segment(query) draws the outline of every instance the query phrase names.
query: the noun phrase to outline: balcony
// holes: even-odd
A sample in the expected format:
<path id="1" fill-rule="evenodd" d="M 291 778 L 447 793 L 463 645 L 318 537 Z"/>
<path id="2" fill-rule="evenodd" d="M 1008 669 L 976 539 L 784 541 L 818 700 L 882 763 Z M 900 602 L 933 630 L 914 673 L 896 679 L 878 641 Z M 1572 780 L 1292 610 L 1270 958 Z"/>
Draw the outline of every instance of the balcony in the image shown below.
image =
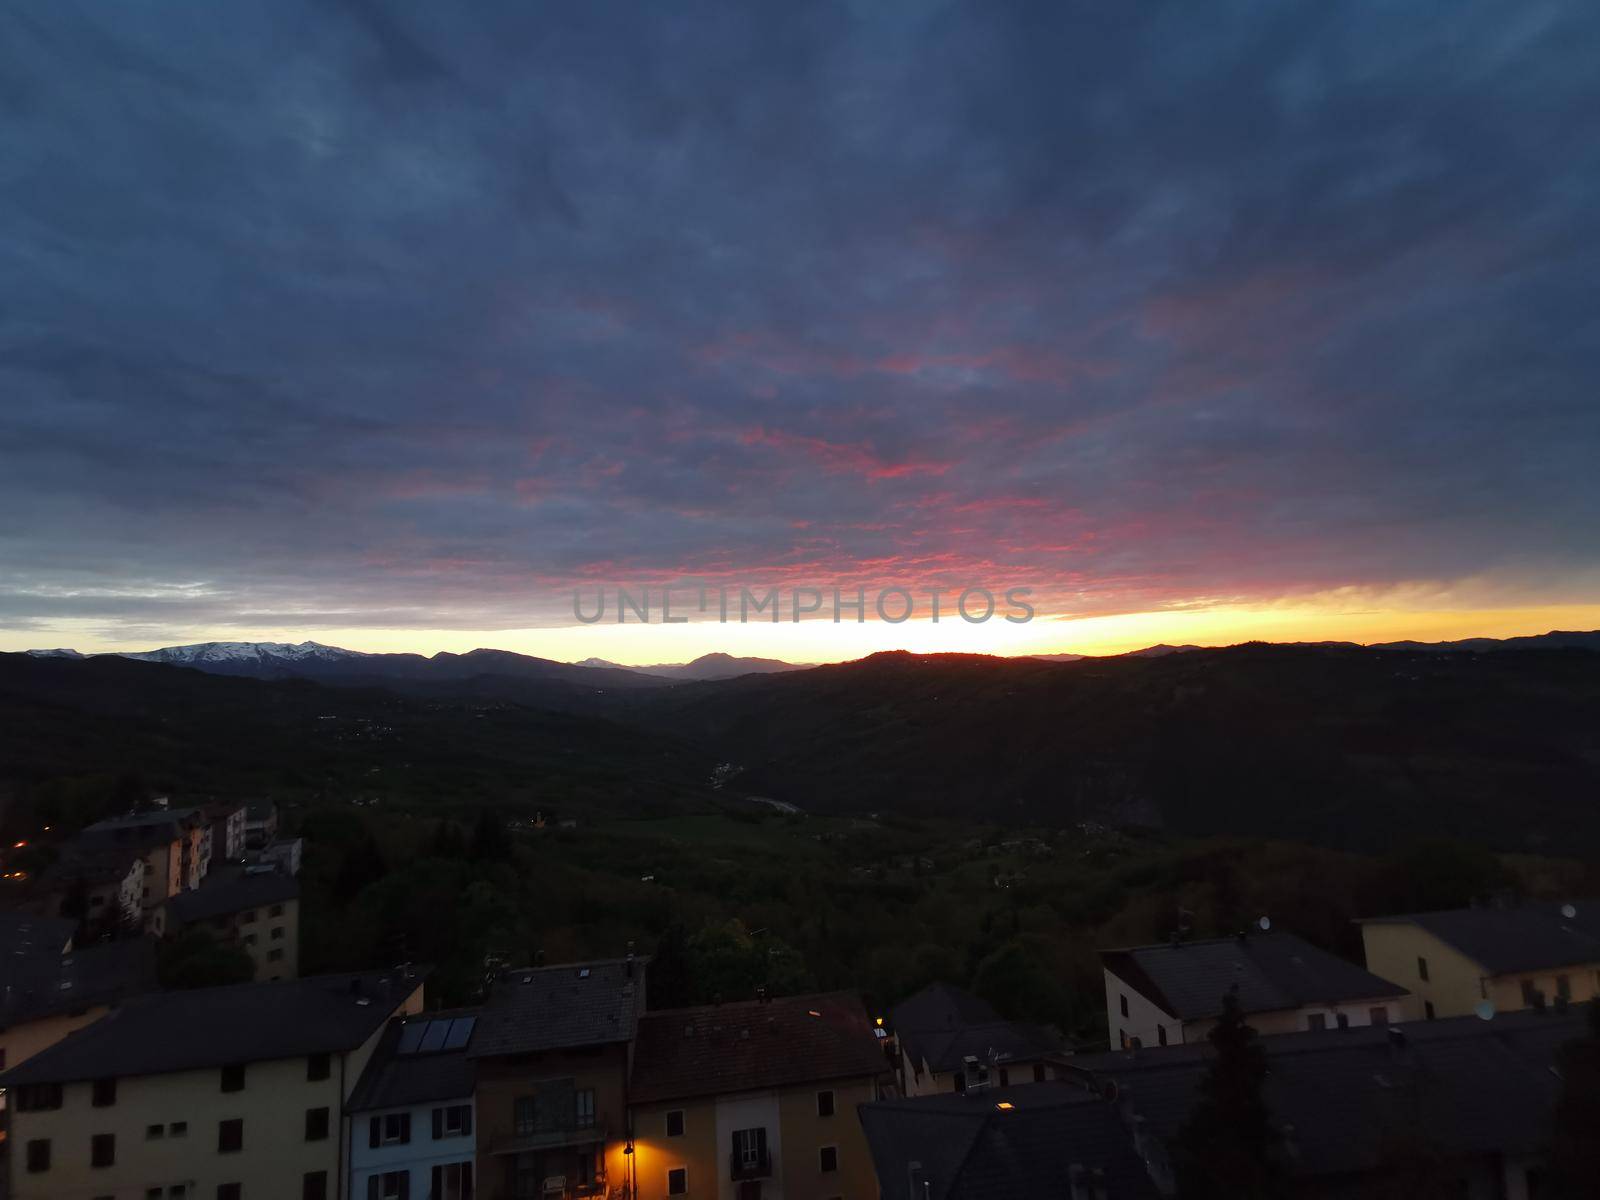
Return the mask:
<path id="1" fill-rule="evenodd" d="M 770 1154 L 765 1145 L 751 1150 L 735 1151 L 730 1154 L 730 1178 L 734 1181 L 753 1180 L 767 1178 L 773 1174 Z"/>
<path id="2" fill-rule="evenodd" d="M 489 1142 L 489 1153 L 497 1155 L 525 1153 L 571 1146 L 581 1146 L 608 1141 L 608 1123 L 602 1119 L 583 1126 L 572 1124 L 551 1127 L 537 1124 L 530 1127 L 515 1128 L 510 1132 L 492 1136 Z"/>

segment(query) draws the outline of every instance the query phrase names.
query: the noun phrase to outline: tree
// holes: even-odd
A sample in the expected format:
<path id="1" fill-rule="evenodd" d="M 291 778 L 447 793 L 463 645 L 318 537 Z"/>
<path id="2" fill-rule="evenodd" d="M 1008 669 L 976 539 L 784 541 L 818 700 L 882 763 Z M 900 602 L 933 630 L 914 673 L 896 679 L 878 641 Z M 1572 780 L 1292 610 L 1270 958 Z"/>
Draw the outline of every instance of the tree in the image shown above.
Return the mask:
<path id="1" fill-rule="evenodd" d="M 248 982 L 254 978 L 254 961 L 242 948 L 217 942 L 203 929 L 195 927 L 184 931 L 176 938 L 159 946 L 157 958 L 158 981 L 164 989 L 185 989 Z"/>
<path id="2" fill-rule="evenodd" d="M 492 809 L 486 807 L 480 810 L 472 831 L 469 852 L 471 860 L 482 862 L 502 861 L 510 857 L 511 846 L 504 823 Z"/>
<path id="3" fill-rule="evenodd" d="M 1551 1193 L 1557 1200 L 1593 1196 L 1596 1179 L 1600 1179 L 1600 1113 L 1600 999 L 1590 1000 L 1585 1034 L 1561 1047 L 1556 1064 L 1563 1084 L 1554 1111 L 1550 1153 Z"/>
<path id="4" fill-rule="evenodd" d="M 648 1001 L 650 1009 L 668 1009 L 685 1006 L 692 1002 L 693 988 L 686 931 L 680 922 L 674 921 L 662 932 L 648 966 Z"/>
<path id="5" fill-rule="evenodd" d="M 348 902 L 369 885 L 384 877 L 387 871 L 381 850 L 371 832 L 363 828 L 347 847 L 342 857 L 333 885 L 333 893 L 340 902 Z"/>
<path id="6" fill-rule="evenodd" d="M 1257 1042 L 1257 1032 L 1247 1024 L 1235 993 L 1223 997 L 1223 1012 L 1208 1037 L 1216 1054 L 1199 1088 L 1199 1096 L 1176 1140 L 1174 1163 L 1181 1200 L 1270 1200 L 1282 1194 L 1282 1169 L 1277 1154 L 1281 1137 L 1272 1124 L 1262 1090 L 1268 1069 L 1265 1052 Z"/>

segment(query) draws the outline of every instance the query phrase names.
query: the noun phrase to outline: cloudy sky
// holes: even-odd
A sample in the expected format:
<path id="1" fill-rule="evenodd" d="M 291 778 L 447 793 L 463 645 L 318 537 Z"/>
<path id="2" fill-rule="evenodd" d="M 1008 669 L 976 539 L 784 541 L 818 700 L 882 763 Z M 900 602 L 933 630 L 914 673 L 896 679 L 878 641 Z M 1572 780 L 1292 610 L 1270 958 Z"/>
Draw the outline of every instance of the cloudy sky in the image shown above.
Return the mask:
<path id="1" fill-rule="evenodd" d="M 313 638 L 366 648 L 508 648 L 651 661 L 717 648 L 819 659 L 884 646 L 1067 650 L 1256 636 L 1452 636 L 1600 626 L 1600 13 L 1593 1 L 1148 3 L 635 3 L 15 0 L 0 17 L 0 644 L 135 648 L 209 638 Z M 571 627 L 572 587 L 1033 587 L 1040 616 L 1030 625 Z"/>

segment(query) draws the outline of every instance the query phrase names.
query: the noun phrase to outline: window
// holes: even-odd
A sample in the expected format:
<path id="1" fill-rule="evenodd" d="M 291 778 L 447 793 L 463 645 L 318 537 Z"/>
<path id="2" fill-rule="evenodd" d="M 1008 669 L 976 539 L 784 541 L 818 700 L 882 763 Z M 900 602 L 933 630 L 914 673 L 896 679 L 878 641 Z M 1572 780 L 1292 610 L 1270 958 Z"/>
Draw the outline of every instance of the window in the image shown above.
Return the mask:
<path id="1" fill-rule="evenodd" d="M 764 1174 L 768 1164 L 766 1131 L 763 1126 L 733 1131 L 732 1144 L 732 1166 L 735 1172 L 746 1174 Z"/>
<path id="2" fill-rule="evenodd" d="M 169 1136 L 174 1137 L 184 1137 L 187 1133 L 187 1122 L 172 1122 L 168 1129 Z"/>
<path id="3" fill-rule="evenodd" d="M 273 927 L 270 931 L 269 939 L 274 941 L 283 939 L 285 931 L 283 927 Z"/>
<path id="4" fill-rule="evenodd" d="M 1321 1013 L 1308 1014 L 1307 1023 L 1307 1029 L 1313 1031 L 1321 1031 L 1326 1029 L 1327 1025 L 1326 1015 Z"/>
<path id="5" fill-rule="evenodd" d="M 1377 1026 L 1387 1025 L 1388 1021 L 1387 1006 L 1378 1006 L 1369 1009 L 1369 1024 Z"/>
<path id="6" fill-rule="evenodd" d="M 469 1162 L 433 1165 L 431 1175 L 430 1200 L 469 1200 L 473 1193 L 472 1178 L 473 1163 Z"/>
<path id="7" fill-rule="evenodd" d="M 1341 1029 L 1345 1029 L 1349 1028 L 1349 1018 L 1347 1014 L 1341 1013 L 1335 1014 L 1337 1028 Z"/>
<path id="8" fill-rule="evenodd" d="M 163 1138 L 165 1134 L 166 1128 L 164 1124 L 157 1123 L 146 1126 L 145 1140 L 159 1140 Z"/>
<path id="9" fill-rule="evenodd" d="M 316 1081 L 329 1079 L 331 1072 L 331 1062 L 330 1055 L 326 1053 L 310 1055 L 307 1061 L 307 1072 L 306 1077 L 308 1081 Z"/>
<path id="10" fill-rule="evenodd" d="M 330 1120 L 328 1107 L 306 1109 L 305 1118 L 305 1141 L 311 1141 L 326 1140 L 329 1135 Z"/>
<path id="11" fill-rule="evenodd" d="M 1142 1039 L 1137 1036 L 1129 1038 L 1129 1049 L 1137 1051 L 1137 1050 L 1142 1049 Z"/>
<path id="12" fill-rule="evenodd" d="M 671 1137 L 683 1136 L 685 1127 L 683 1110 L 669 1110 L 665 1116 L 665 1128 L 666 1136 Z"/>
<path id="13" fill-rule="evenodd" d="M 667 1195 L 687 1195 L 687 1170 L 683 1167 L 671 1168 L 667 1173 Z"/>
<path id="14" fill-rule="evenodd" d="M 1166 1046 L 1168 1043 L 1168 1037 L 1167 1032 L 1164 1026 L 1158 1024 L 1157 1028 L 1158 1042 L 1159 1046 Z"/>
<path id="15" fill-rule="evenodd" d="M 241 1064 L 222 1067 L 220 1075 L 220 1091 L 225 1092 L 234 1092 L 243 1090 L 245 1083 L 245 1066 Z"/>
<path id="16" fill-rule="evenodd" d="M 115 1159 L 115 1134 L 96 1134 L 91 1137 L 91 1166 L 95 1168 L 104 1168 L 114 1165 Z"/>
<path id="17" fill-rule="evenodd" d="M 328 1188 L 328 1176 L 325 1170 L 308 1172 L 303 1176 L 302 1193 L 302 1200 L 327 1200 Z"/>
<path id="18" fill-rule="evenodd" d="M 1425 982 L 1429 980 L 1428 964 L 1426 958 L 1422 956 L 1417 956 L 1417 968 L 1419 979 Z"/>
<path id="19" fill-rule="evenodd" d="M 281 903 L 270 906 L 269 913 L 269 917 L 282 917 L 284 910 L 284 906 Z"/>
<path id="20" fill-rule="evenodd" d="M 835 1114 L 835 1098 L 833 1090 L 824 1090 L 817 1093 L 817 1113 L 819 1117 L 829 1117 Z"/>
<path id="21" fill-rule="evenodd" d="M 579 1089 L 574 1094 L 574 1127 L 578 1129 L 589 1129 L 595 1126 L 595 1091 L 591 1089 Z"/>
<path id="22" fill-rule="evenodd" d="M 1046 1081 L 1046 1069 L 1043 1063 L 1036 1063 L 1033 1067 L 1033 1081 L 1038 1083 Z"/>
<path id="23" fill-rule="evenodd" d="M 61 1083 L 40 1083 L 42 1084 L 25 1085 L 17 1089 L 17 1106 L 19 1111 L 42 1111 L 58 1109 L 62 1106 L 63 1091 Z"/>
<path id="24" fill-rule="evenodd" d="M 824 1173 L 836 1172 L 838 1168 L 838 1161 L 837 1148 L 833 1146 L 825 1146 L 820 1148 L 819 1155 L 819 1168 Z"/>
<path id="25" fill-rule="evenodd" d="M 1009 1086 L 1009 1070 L 1005 1067 L 999 1068 L 999 1082 L 1001 1087 L 1005 1087 Z"/>
<path id="26" fill-rule="evenodd" d="M 218 1184 L 216 1192 L 216 1200 L 242 1200 L 242 1185 L 237 1182 Z"/>
<path id="27" fill-rule="evenodd" d="M 267 956 L 268 960 L 274 962 L 281 961 L 284 956 L 283 950 L 278 948 L 274 948 L 269 951 Z"/>
<path id="28" fill-rule="evenodd" d="M 1120 1015 L 1124 1017 L 1129 1016 L 1129 1006 L 1126 994 L 1119 994 L 1119 999 Z"/>
<path id="29" fill-rule="evenodd" d="M 530 1096 L 516 1098 L 513 1107 L 513 1121 L 514 1133 L 519 1136 L 531 1135 L 536 1130 L 537 1114 L 535 1098 Z"/>
<path id="30" fill-rule="evenodd" d="M 1424 1001 L 1424 1007 L 1425 1019 L 1430 1020 L 1435 1020 L 1435 1009 L 1432 1001 Z"/>
<path id="31" fill-rule="evenodd" d="M 49 1170 L 51 1163 L 51 1143 L 49 1139 L 34 1139 L 26 1143 L 26 1170 L 30 1173 L 42 1173 Z"/>
<path id="32" fill-rule="evenodd" d="M 166 1195 L 171 1200 L 180 1200 L 188 1195 L 186 1184 L 173 1184 L 168 1187 Z"/>
<path id="33" fill-rule="evenodd" d="M 457 1105 L 432 1109 L 432 1135 L 435 1140 L 443 1138 L 465 1136 L 472 1132 L 471 1105 Z"/>
<path id="34" fill-rule="evenodd" d="M 218 1127 L 218 1153 L 232 1153 L 242 1150 L 243 1142 L 243 1119 L 235 1118 L 220 1121 Z"/>
<path id="35" fill-rule="evenodd" d="M 91 1102 L 93 1107 L 107 1107 L 115 1105 L 117 1092 L 117 1082 L 115 1078 L 94 1080 L 92 1084 L 92 1098 Z"/>
<path id="36" fill-rule="evenodd" d="M 1521 982 L 1521 994 L 1523 1004 L 1528 1007 L 1537 1007 L 1541 1005 L 1543 997 L 1533 980 L 1524 978 Z"/>
<path id="37" fill-rule="evenodd" d="M 409 1170 L 387 1172 L 369 1177 L 367 1191 L 368 1200 L 409 1200 Z"/>
<path id="38" fill-rule="evenodd" d="M 375 1116 L 369 1119 L 369 1147 L 375 1148 L 380 1145 L 405 1144 L 410 1142 L 410 1113 L 391 1113 L 381 1117 Z"/>
<path id="39" fill-rule="evenodd" d="M 254 933 L 250 933 L 243 936 L 241 940 L 241 944 L 247 947 L 251 947 L 255 946 L 257 942 L 257 938 Z"/>
<path id="40" fill-rule="evenodd" d="M 1556 993 L 1558 997 L 1564 1000 L 1570 1000 L 1571 996 L 1571 984 L 1570 977 L 1566 975 L 1558 975 L 1556 978 Z"/>

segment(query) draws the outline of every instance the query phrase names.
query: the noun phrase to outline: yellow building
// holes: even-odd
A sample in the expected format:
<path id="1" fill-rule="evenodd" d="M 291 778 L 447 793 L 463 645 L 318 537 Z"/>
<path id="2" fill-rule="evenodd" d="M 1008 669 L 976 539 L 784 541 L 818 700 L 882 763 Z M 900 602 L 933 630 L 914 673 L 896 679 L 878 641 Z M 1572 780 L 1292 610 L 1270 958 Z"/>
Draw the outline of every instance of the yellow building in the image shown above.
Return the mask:
<path id="1" fill-rule="evenodd" d="M 143 1200 L 150 1196 L 240 1200 L 245 1197 L 322 1200 L 340 1195 L 347 1136 L 341 1111 L 391 1018 L 421 1010 L 422 980 L 411 972 L 395 971 L 151 994 L 130 1000 L 100 1020 L 0 1076 L 10 1096 L 10 1197 L 14 1200 Z"/>
<path id="2" fill-rule="evenodd" d="M 888 1064 L 859 998 L 845 992 L 654 1012 L 640 1019 L 631 1086 L 632 1154 L 628 1156 L 629 1181 L 638 1200 L 684 1196 L 704 1200 L 871 1200 L 879 1194 L 872 1162 L 857 1114 L 858 1106 L 876 1100 L 890 1077 Z"/>
<path id="3" fill-rule="evenodd" d="M 1505 1012 L 1547 1004 L 1588 1001 L 1600 994 L 1600 899 L 1563 904 L 1537 903 L 1503 905 L 1366 919 L 1361 923 L 1368 970 L 1408 989 L 1414 997 L 1409 1016 L 1413 1019 Z"/>
<path id="4" fill-rule="evenodd" d="M 294 979 L 298 974 L 299 886 L 296 878 L 274 871 L 250 872 L 233 866 L 212 873 L 197 890 L 181 892 L 167 901 L 166 936 L 175 936 L 189 928 L 201 928 L 221 942 L 243 948 L 254 962 L 256 980 Z"/>

